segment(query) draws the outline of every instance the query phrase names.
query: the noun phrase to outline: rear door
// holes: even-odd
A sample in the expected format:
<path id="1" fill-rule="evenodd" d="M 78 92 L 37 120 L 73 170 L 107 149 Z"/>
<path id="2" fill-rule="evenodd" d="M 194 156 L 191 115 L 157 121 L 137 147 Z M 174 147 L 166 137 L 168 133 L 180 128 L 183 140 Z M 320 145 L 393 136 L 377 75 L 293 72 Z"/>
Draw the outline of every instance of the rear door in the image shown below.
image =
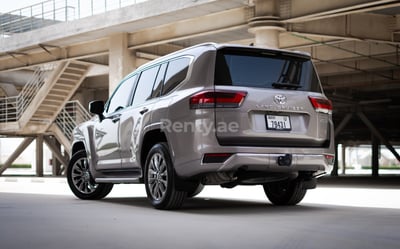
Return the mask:
<path id="1" fill-rule="evenodd" d="M 277 51 L 251 49 L 247 50 L 232 48 L 226 48 L 218 51 L 217 56 L 215 74 L 215 92 L 237 92 L 246 94 L 242 102 L 237 106 L 231 108 L 224 106 L 215 108 L 216 120 L 216 135 L 221 145 L 292 147 L 321 147 L 327 144 L 329 137 L 329 127 L 328 122 L 331 109 L 330 102 L 326 99 L 321 90 L 319 81 L 311 61 L 307 56 Z"/>
<path id="2" fill-rule="evenodd" d="M 119 131 L 121 155 L 122 168 L 127 168 L 140 170 L 141 168 L 139 157 L 141 146 L 141 139 L 146 128 L 151 123 L 151 112 L 153 108 L 155 100 L 153 98 L 158 97 L 160 93 L 160 89 L 166 68 L 166 64 L 162 64 L 151 67 L 141 72 L 134 94 L 131 106 L 124 112 L 120 118 L 120 127 Z"/>

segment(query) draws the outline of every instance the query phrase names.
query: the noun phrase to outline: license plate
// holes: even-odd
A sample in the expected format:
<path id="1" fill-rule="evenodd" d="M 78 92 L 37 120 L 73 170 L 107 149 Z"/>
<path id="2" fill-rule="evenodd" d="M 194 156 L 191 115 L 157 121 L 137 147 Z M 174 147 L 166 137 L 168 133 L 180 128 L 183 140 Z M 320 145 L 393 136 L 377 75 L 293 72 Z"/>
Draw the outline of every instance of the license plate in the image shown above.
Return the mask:
<path id="1" fill-rule="evenodd" d="M 278 115 L 266 115 L 267 129 L 270 130 L 281 130 L 286 131 L 291 130 L 290 116 Z"/>

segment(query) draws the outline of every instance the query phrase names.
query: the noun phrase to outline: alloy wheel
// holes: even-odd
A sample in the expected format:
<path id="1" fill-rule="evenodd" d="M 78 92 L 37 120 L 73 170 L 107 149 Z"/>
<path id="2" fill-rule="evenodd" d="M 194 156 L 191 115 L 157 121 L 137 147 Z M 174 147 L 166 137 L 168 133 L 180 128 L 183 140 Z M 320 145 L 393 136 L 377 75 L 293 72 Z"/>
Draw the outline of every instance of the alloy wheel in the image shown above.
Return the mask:
<path id="1" fill-rule="evenodd" d="M 74 185 L 78 191 L 84 194 L 90 194 L 94 192 L 98 186 L 98 184 L 95 184 L 92 179 L 87 158 L 82 158 L 78 160 L 72 165 L 72 181 Z"/>
<path id="2" fill-rule="evenodd" d="M 168 175 L 166 161 L 162 154 L 160 153 L 157 153 L 153 154 L 150 160 L 149 168 L 147 178 L 148 176 L 148 186 L 151 195 L 154 200 L 158 201 L 162 200 L 165 196 L 167 191 L 168 183 Z"/>

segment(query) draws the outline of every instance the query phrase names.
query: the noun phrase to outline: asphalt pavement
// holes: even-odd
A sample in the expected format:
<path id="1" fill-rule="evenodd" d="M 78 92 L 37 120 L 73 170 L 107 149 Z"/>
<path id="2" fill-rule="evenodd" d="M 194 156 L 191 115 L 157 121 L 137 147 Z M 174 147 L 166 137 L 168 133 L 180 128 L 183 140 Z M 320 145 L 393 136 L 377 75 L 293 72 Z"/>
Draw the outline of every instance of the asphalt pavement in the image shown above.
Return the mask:
<path id="1" fill-rule="evenodd" d="M 277 207 L 269 203 L 259 187 L 240 187 L 231 190 L 221 189 L 217 187 L 207 187 L 199 197 L 188 199 L 181 210 L 173 211 L 160 211 L 152 208 L 145 197 L 144 187 L 140 185 L 117 185 L 108 198 L 97 201 L 85 201 L 76 199 L 69 191 L 64 179 L 14 178 L 2 178 L 0 180 L 0 247 L 6 249 L 64 249 L 78 248 L 95 249 L 127 248 L 131 249 L 160 248 L 166 249 L 193 248 L 216 248 L 220 249 L 249 248 L 261 248 L 286 249 L 293 248 L 318 249 L 373 248 L 398 249 L 400 245 L 400 189 L 395 187 L 373 188 L 362 186 L 357 188 L 346 186 L 338 187 L 331 183 L 310 191 L 302 203 L 293 207 Z"/>

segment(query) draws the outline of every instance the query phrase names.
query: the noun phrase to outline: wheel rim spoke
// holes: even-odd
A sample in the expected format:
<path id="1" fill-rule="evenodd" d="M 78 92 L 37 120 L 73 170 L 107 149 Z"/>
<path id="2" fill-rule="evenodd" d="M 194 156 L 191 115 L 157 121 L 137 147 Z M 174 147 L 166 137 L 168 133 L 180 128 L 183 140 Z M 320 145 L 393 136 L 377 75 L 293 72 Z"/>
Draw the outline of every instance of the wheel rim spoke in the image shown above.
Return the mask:
<path id="1" fill-rule="evenodd" d="M 148 188 L 151 195 L 153 199 L 157 200 L 157 201 L 162 199 L 165 195 L 167 190 L 168 182 L 168 176 L 167 167 L 165 159 L 163 155 L 159 153 L 155 153 L 150 160 L 149 165 L 148 173 L 147 174 L 148 184 Z"/>
<path id="2" fill-rule="evenodd" d="M 75 162 L 72 166 L 72 181 L 74 185 L 78 191 L 84 194 L 89 194 L 93 193 L 96 189 L 98 185 L 92 182 L 92 178 L 90 173 L 89 166 L 88 162 L 86 157 Z"/>

